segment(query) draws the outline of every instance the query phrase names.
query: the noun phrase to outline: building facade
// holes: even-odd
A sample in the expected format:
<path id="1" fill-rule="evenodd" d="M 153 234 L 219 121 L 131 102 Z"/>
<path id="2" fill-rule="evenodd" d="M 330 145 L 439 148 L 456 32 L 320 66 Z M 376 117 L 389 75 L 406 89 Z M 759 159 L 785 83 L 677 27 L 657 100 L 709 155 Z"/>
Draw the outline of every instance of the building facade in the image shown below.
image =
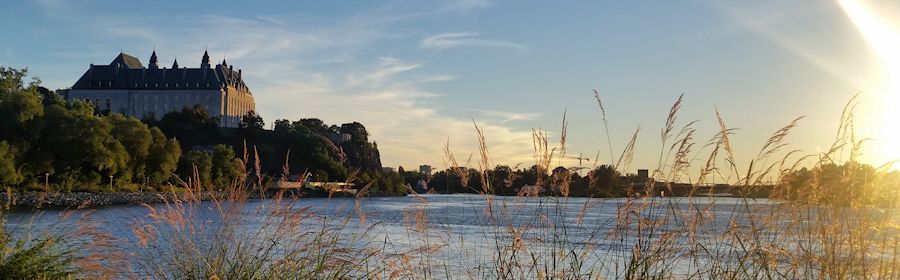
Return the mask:
<path id="1" fill-rule="evenodd" d="M 148 66 L 144 67 L 138 59 L 122 52 L 108 65 L 92 65 L 66 93 L 66 99 L 90 101 L 97 109 L 120 113 L 141 118 L 161 118 L 167 113 L 198 105 L 203 106 L 210 115 L 219 117 L 221 127 L 237 127 L 241 118 L 250 111 L 255 111 L 255 103 L 251 92 L 242 79 L 242 70 L 234 70 L 225 60 L 214 66 L 210 65 L 208 53 L 204 53 L 199 68 L 179 67 L 176 59 L 171 68 L 159 67 L 155 50 L 150 57 Z"/>

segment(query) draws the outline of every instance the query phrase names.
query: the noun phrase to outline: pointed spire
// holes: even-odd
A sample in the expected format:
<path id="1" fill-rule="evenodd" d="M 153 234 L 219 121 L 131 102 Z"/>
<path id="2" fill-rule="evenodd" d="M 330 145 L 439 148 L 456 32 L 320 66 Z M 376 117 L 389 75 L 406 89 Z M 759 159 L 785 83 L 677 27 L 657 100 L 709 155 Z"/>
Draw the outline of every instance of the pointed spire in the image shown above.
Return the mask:
<path id="1" fill-rule="evenodd" d="M 154 49 L 152 53 L 150 58 L 148 67 L 152 69 L 158 69 L 158 60 L 157 56 L 155 52 L 155 46 Z"/>
<path id="2" fill-rule="evenodd" d="M 176 56 L 173 64 L 172 69 L 178 69 L 179 67 L 177 60 L 177 56 Z"/>
<path id="3" fill-rule="evenodd" d="M 223 59 L 221 65 L 223 66 L 227 66 L 227 63 L 224 55 L 223 54 Z"/>
<path id="4" fill-rule="evenodd" d="M 209 68 L 210 66 L 210 61 L 209 57 L 208 52 L 206 49 L 202 58 L 201 64 L 201 68 Z"/>

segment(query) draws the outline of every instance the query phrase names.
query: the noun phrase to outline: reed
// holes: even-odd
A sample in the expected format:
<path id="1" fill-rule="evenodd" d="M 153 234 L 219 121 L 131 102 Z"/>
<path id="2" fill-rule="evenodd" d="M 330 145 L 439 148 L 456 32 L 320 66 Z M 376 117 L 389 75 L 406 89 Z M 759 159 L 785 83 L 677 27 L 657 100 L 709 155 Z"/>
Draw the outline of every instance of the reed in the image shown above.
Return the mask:
<path id="1" fill-rule="evenodd" d="M 532 165 L 538 173 L 532 185 L 520 189 L 516 197 L 496 196 L 497 188 L 512 189 L 516 174 L 499 175 L 491 170 L 490 136 L 473 120 L 477 150 L 461 162 L 446 142 L 443 159 L 465 187 L 475 190 L 483 204 L 468 210 L 479 214 L 465 223 L 477 225 L 479 240 L 464 240 L 458 225 L 444 222 L 434 212 L 434 200 L 407 187 L 411 203 L 404 207 L 398 224 L 405 230 L 402 236 L 379 234 L 378 228 L 392 225 L 373 220 L 365 204 L 372 181 L 362 186 L 353 201 L 328 218 L 312 208 L 298 206 L 299 199 L 279 192 L 264 203 L 249 203 L 251 194 L 264 192 L 267 179 L 259 171 L 259 153 L 244 148 L 245 174 L 210 201 L 201 201 L 202 190 L 198 174 L 179 183 L 176 198 L 157 205 L 145 205 L 147 216 L 135 220 L 131 228 L 135 240 L 115 240 L 98 232 L 91 242 L 136 253 L 120 256 L 128 265 L 99 260 L 85 263 L 80 259 L 93 253 L 83 247 L 58 246 L 66 240 L 79 240 L 82 233 L 17 242 L 2 234 L 4 247 L 0 273 L 22 271 L 32 278 L 84 278 L 88 276 L 169 279 L 704 279 L 900 279 L 900 228 L 895 210 L 900 191 L 900 173 L 890 171 L 890 166 L 871 168 L 857 162 L 864 141 L 853 132 L 854 97 L 844 109 L 834 142 L 827 152 L 810 155 L 791 149 L 788 140 L 803 118 L 797 118 L 774 130 L 751 159 L 739 161 L 731 138 L 738 131 L 726 123 L 726 112 L 714 111 L 715 131 L 709 138 L 700 135 L 697 121 L 683 121 L 678 116 L 685 99 L 679 95 L 664 118 L 657 164 L 646 183 L 630 182 L 623 198 L 573 200 L 570 185 L 577 168 L 559 169 L 568 148 L 568 113 L 563 114 L 558 142 L 545 130 L 533 129 Z M 641 127 L 637 128 L 619 152 L 610 152 L 610 167 L 619 172 L 627 169 L 635 154 Z M 700 190 L 711 182 L 728 182 L 739 197 L 722 200 Z M 608 147 L 612 150 L 606 112 L 600 94 L 594 90 Z M 671 197 L 674 182 L 690 182 L 692 187 L 688 197 Z M 748 198 L 763 185 L 772 185 L 772 196 L 767 200 Z M 589 173 L 592 189 L 611 190 L 614 185 L 600 186 L 597 174 Z M 287 152 L 281 178 L 291 178 Z M 108 259 L 116 253 L 111 250 L 93 252 Z M 354 171 L 347 181 L 357 180 Z"/>

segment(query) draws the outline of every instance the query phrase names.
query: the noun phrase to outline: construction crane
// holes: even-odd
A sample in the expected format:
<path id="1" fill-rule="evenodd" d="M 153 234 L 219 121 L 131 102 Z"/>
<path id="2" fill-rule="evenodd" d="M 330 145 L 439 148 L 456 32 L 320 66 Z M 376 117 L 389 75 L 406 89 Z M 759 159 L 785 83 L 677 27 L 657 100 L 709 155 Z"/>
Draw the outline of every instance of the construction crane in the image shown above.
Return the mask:
<path id="1" fill-rule="evenodd" d="M 585 158 L 582 154 L 577 154 L 579 155 L 565 155 L 564 158 L 571 159 L 577 159 L 579 162 L 579 167 L 581 167 L 582 166 L 584 161 L 590 162 L 589 161 L 591 160 L 589 158 Z"/>

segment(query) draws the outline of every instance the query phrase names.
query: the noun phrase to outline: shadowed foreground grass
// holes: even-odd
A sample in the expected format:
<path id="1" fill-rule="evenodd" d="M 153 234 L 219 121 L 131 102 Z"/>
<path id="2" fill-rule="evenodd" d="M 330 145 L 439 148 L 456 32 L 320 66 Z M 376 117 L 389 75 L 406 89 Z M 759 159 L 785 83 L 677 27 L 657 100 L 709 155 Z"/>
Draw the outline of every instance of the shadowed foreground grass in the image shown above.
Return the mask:
<path id="1" fill-rule="evenodd" d="M 260 189 L 259 183 L 234 181 L 227 196 L 202 205 L 194 195 L 200 187 L 184 182 L 185 195 L 162 204 L 147 205 L 149 219 L 135 221 L 131 228 L 137 242 L 129 243 L 98 238 L 103 244 L 115 244 L 125 253 L 122 263 L 109 262 L 113 254 L 85 262 L 80 256 L 92 256 L 82 235 L 54 235 L 34 241 L 13 241 L 3 234 L 4 258 L 0 272 L 14 271 L 24 278 L 86 278 L 91 277 L 174 279 L 533 279 L 896 279 L 900 278 L 898 254 L 900 239 L 895 200 L 900 197 L 897 174 L 885 166 L 871 172 L 855 172 L 862 143 L 852 132 L 854 98 L 844 110 L 833 146 L 822 154 L 806 155 L 787 149 L 786 140 L 800 121 L 798 117 L 775 131 L 750 162 L 738 163 L 730 138 L 735 132 L 716 111 L 717 132 L 705 142 L 697 142 L 696 122 L 680 122 L 677 115 L 683 100 L 679 97 L 666 117 L 660 136 L 659 162 L 646 185 L 633 185 L 624 199 L 589 199 L 573 204 L 567 196 L 570 172 L 549 172 L 565 157 L 567 120 L 564 115 L 558 143 L 552 144 L 546 131 L 534 130 L 534 163 L 545 176 L 539 176 L 533 187 L 521 189 L 519 197 L 508 199 L 494 197 L 488 168 L 493 167 L 486 136 L 476 123 L 475 133 L 480 145 L 473 168 L 481 170 L 478 177 L 470 177 L 469 167 L 459 163 L 448 145 L 444 153 L 451 170 L 459 170 L 463 183 L 479 181 L 484 204 L 476 221 L 490 250 L 474 253 L 464 244 L 483 240 L 462 240 L 456 229 L 429 217 L 429 199 L 411 192 L 412 205 L 403 210 L 406 247 L 393 246 L 396 241 L 372 233 L 379 223 L 369 223 L 363 207 L 368 186 L 361 188 L 354 209 L 343 209 L 341 217 L 325 217 L 308 208 L 297 207 L 296 200 L 277 195 L 259 207 L 247 207 L 247 189 Z M 690 182 L 698 187 L 714 180 L 734 185 L 749 193 L 757 186 L 773 182 L 777 188 L 770 200 L 738 199 L 736 203 L 718 204 L 716 199 L 702 196 L 675 198 L 655 196 L 670 186 L 654 182 Z M 616 169 L 623 169 L 631 160 L 638 134 L 636 130 L 625 148 L 610 159 Z M 560 197 L 537 197 L 540 189 L 554 190 Z M 596 215 L 602 205 L 616 204 L 613 212 Z M 599 95 L 595 94 L 606 128 L 606 115 Z M 834 172 L 834 166 L 844 166 L 843 172 Z M 516 178 L 504 178 L 508 185 Z"/>

